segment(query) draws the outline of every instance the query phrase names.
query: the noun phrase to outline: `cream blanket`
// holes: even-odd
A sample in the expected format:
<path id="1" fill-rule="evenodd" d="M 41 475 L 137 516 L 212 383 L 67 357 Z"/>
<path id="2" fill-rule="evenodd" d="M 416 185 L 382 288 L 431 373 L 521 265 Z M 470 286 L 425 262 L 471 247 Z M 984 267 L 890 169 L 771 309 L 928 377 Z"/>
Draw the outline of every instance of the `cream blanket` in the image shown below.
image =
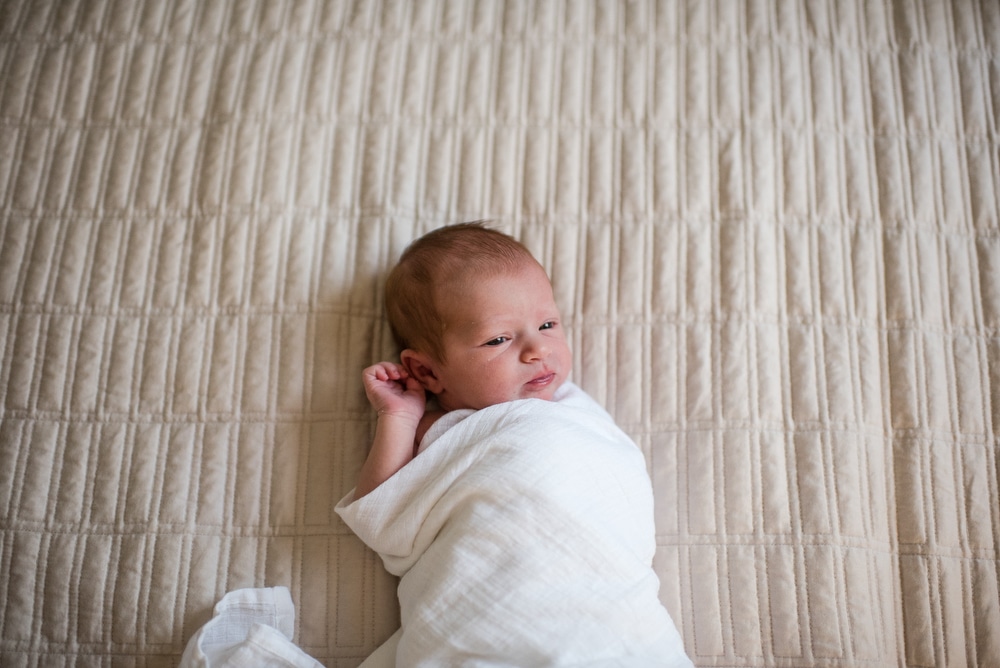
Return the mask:
<path id="1" fill-rule="evenodd" d="M 561 389 L 556 402 L 516 401 L 480 410 L 449 413 L 425 437 L 419 457 L 369 495 L 355 502 L 351 493 L 337 507 L 337 512 L 366 543 L 379 553 L 389 571 L 402 577 L 398 590 L 403 624 L 397 655 L 399 665 L 452 665 L 457 662 L 520 665 L 690 665 L 672 621 L 658 599 L 659 582 L 650 564 L 655 550 L 651 488 L 642 453 L 595 402 L 572 384 Z"/>

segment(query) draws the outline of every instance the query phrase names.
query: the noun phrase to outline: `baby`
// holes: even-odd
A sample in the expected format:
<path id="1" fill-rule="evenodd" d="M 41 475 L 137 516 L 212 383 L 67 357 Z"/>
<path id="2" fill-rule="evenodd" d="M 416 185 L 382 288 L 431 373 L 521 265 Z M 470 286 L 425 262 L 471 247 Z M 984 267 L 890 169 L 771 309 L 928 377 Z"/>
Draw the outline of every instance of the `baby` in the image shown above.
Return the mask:
<path id="1" fill-rule="evenodd" d="M 354 490 L 337 505 L 337 512 L 400 579 L 401 630 L 376 655 L 398 665 L 449 665 L 477 663 L 495 665 L 690 665 L 673 622 L 657 598 L 659 583 L 650 565 L 655 549 L 650 482 L 640 450 L 590 397 L 568 380 L 572 358 L 547 274 L 527 249 L 513 238 L 476 223 L 442 227 L 417 240 L 406 250 L 386 281 L 386 310 L 393 333 L 401 349 L 400 363 L 380 362 L 363 371 L 364 389 L 378 416 L 374 439 Z M 436 405 L 428 409 L 428 392 Z"/>
<path id="2" fill-rule="evenodd" d="M 547 274 L 527 249 L 513 238 L 477 224 L 464 224 L 442 228 L 428 234 L 409 247 L 387 279 L 386 310 L 395 339 L 402 349 L 399 364 L 383 362 L 367 368 L 362 375 L 366 393 L 378 416 L 376 435 L 354 493 L 360 499 L 411 460 L 429 426 L 445 413 L 458 409 L 479 409 L 509 401 L 530 398 L 551 400 L 568 377 L 572 360 Z M 439 409 L 425 412 L 425 390 L 435 395 Z"/>

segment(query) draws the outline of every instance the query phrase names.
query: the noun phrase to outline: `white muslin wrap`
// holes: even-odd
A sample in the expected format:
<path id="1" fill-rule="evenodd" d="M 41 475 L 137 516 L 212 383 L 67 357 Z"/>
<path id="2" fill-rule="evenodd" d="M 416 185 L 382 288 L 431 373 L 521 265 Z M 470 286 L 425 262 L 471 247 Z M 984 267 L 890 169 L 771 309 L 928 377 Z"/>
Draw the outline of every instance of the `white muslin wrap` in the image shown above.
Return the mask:
<path id="1" fill-rule="evenodd" d="M 215 605 L 213 617 L 190 638 L 180 664 L 180 668 L 240 668 L 251 666 L 262 668 L 322 668 L 320 663 L 292 643 L 295 617 L 295 611 L 289 590 L 284 586 L 269 588 L 248 588 L 229 592 Z"/>
<path id="2" fill-rule="evenodd" d="M 337 505 L 337 512 L 360 538 L 380 554 L 388 571 L 400 577 L 401 632 L 395 637 L 397 666 L 486 665 L 691 666 L 677 630 L 658 598 L 659 582 L 651 566 L 655 545 L 651 487 L 642 452 L 599 405 L 577 387 L 567 382 L 552 402 L 530 399 L 501 404 L 478 411 L 455 411 L 442 417 L 425 436 L 418 457 L 360 501 L 350 494 Z"/>

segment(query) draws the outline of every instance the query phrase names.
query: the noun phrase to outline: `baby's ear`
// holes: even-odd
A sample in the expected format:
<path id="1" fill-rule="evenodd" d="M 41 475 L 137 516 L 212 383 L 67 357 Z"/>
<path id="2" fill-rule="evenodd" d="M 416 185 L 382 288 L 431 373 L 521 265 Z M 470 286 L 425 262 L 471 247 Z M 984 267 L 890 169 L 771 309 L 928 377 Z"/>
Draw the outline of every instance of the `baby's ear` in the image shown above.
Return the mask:
<path id="1" fill-rule="evenodd" d="M 434 394 L 439 394 L 442 388 L 440 381 L 436 372 L 436 364 L 430 356 L 424 353 L 410 349 L 405 349 L 400 354 L 401 363 L 410 375 L 414 378 L 428 391 Z"/>

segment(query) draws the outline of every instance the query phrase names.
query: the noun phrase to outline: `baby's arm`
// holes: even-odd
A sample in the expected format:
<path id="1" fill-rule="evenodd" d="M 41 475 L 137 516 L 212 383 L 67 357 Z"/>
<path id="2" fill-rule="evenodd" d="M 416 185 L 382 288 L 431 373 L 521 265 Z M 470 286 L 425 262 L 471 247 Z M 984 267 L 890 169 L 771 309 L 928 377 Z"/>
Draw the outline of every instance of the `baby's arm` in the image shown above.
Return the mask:
<path id="1" fill-rule="evenodd" d="M 414 456 L 416 456 L 419 446 L 424 436 L 433 424 L 441 417 L 445 414 L 444 410 L 437 409 L 435 410 L 427 410 L 421 419 L 416 434 L 414 448 Z"/>
<path id="2" fill-rule="evenodd" d="M 425 390 L 401 365 L 383 362 L 365 369 L 363 376 L 365 390 L 372 407 L 379 413 L 375 435 L 369 454 L 360 472 L 354 495 L 355 500 L 361 498 L 379 486 L 404 466 L 413 458 L 415 437 L 426 407 Z"/>

